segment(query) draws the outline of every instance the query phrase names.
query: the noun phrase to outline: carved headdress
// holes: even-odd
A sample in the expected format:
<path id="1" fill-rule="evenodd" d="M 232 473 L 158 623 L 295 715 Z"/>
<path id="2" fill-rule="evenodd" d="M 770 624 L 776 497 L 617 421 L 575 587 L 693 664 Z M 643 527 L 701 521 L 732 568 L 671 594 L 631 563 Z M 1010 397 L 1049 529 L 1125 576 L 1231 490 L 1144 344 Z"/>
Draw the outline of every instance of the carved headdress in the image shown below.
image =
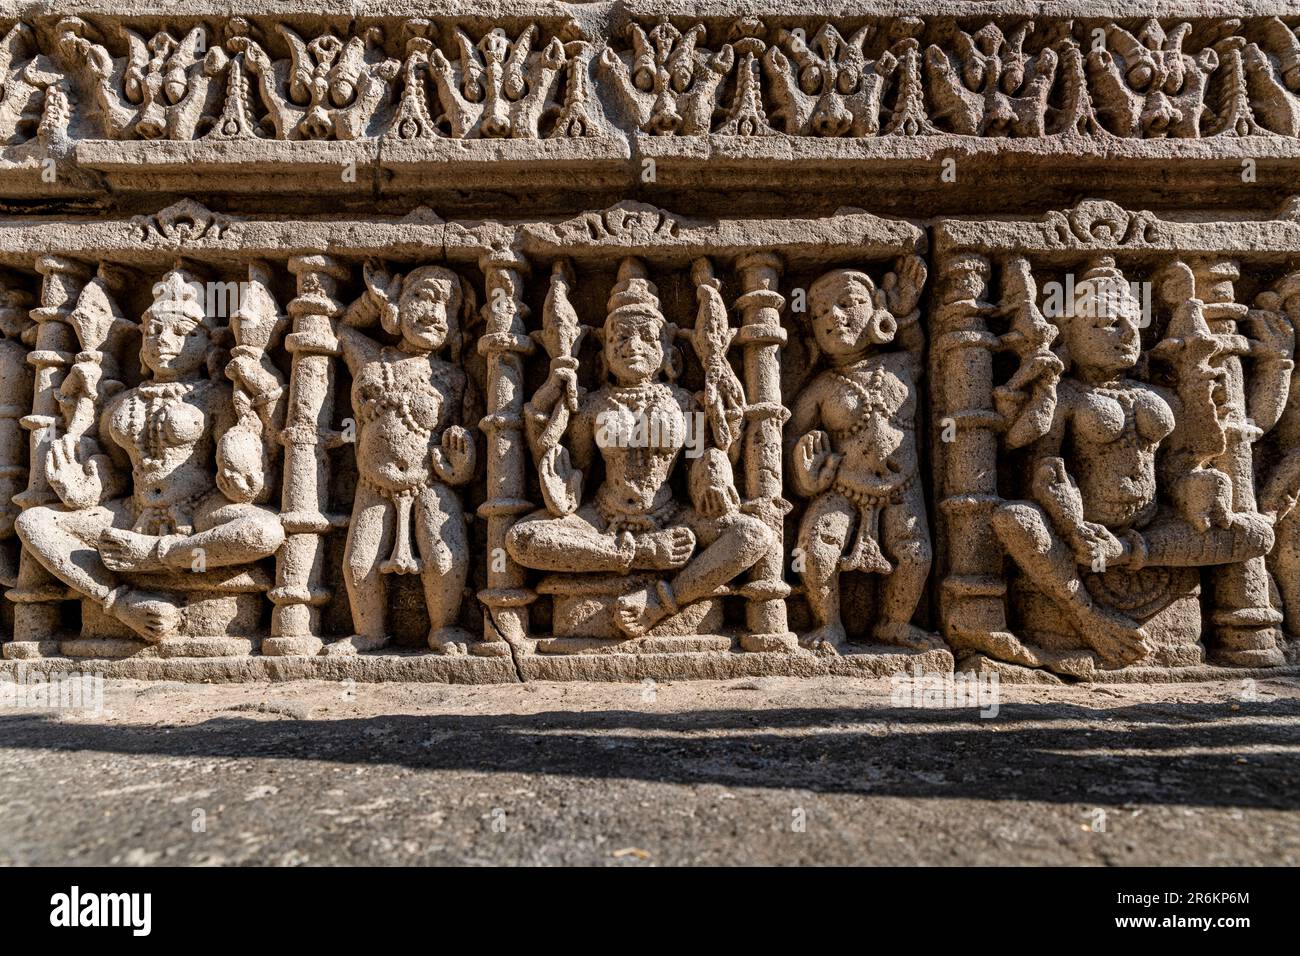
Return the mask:
<path id="1" fill-rule="evenodd" d="M 142 316 L 142 326 L 146 326 L 152 318 L 180 316 L 189 319 L 211 332 L 216 330 L 216 324 L 205 308 L 204 295 L 204 285 L 192 269 L 178 262 L 152 288 L 153 300 Z"/>
<path id="2" fill-rule="evenodd" d="M 649 279 L 644 263 L 635 257 L 623 259 L 619 266 L 618 279 L 612 290 L 607 303 L 606 329 L 615 321 L 626 317 L 641 316 L 656 320 L 661 330 L 669 324 L 663 315 L 656 285 Z"/>
<path id="3" fill-rule="evenodd" d="M 664 357 L 663 372 L 670 381 L 679 377 L 682 365 L 682 356 L 674 344 L 679 331 L 677 325 L 668 321 L 662 310 L 657 287 L 649 278 L 644 262 L 636 257 L 629 257 L 620 261 L 617 280 L 607 301 L 607 314 L 603 327 L 595 333 L 601 342 L 613 323 L 625 318 L 640 317 L 652 320 L 663 344 Z M 606 377 L 602 354 L 601 365 L 601 378 Z"/>

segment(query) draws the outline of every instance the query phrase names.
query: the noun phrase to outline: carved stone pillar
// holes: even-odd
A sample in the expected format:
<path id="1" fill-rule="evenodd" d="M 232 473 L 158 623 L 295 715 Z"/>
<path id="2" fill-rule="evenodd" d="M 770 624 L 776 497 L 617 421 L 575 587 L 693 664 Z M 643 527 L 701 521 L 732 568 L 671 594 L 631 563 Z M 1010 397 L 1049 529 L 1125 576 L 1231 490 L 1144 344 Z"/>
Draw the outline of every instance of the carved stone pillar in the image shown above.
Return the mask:
<path id="1" fill-rule="evenodd" d="M 524 586 L 524 570 L 506 552 L 506 535 L 518 517 L 535 507 L 524 497 L 526 445 L 523 433 L 523 358 L 536 348 L 524 329 L 529 307 L 522 301 L 523 278 L 529 264 L 514 252 L 497 252 L 484 257 L 479 264 L 486 277 L 485 332 L 477 346 L 486 359 L 486 414 L 479 424 L 487 439 L 486 498 L 477 511 L 486 521 L 488 587 L 477 595 L 487 610 L 484 619 L 484 642 L 521 646 L 529 634 L 528 606 L 537 596 Z"/>
<path id="2" fill-rule="evenodd" d="M 1242 358 L 1250 353 L 1249 343 L 1239 332 L 1238 321 L 1246 315 L 1248 306 L 1235 302 L 1234 284 L 1241 272 L 1232 260 L 1202 260 L 1191 263 L 1196 279 L 1196 296 L 1203 301 L 1207 320 L 1222 349 L 1210 362 L 1225 372 L 1222 382 L 1226 451 L 1210 464 L 1228 475 L 1232 481 L 1233 511 L 1256 512 L 1253 444 L 1263 433 L 1247 412 L 1246 384 Z M 1209 643 L 1213 659 L 1233 666 L 1277 666 L 1286 662 L 1277 642 L 1283 617 L 1270 601 L 1270 579 L 1264 556 L 1209 568 L 1213 600 L 1211 616 L 1212 637 Z"/>
<path id="3" fill-rule="evenodd" d="M 744 319 L 736 341 L 744 350 L 747 430 L 744 450 L 747 500 L 745 509 L 768 525 L 776 536 L 776 547 L 753 566 L 743 590 L 748 601 L 746 633 L 741 637 L 741 646 L 748 651 L 795 651 L 798 647 L 797 636 L 789 631 L 785 599 L 791 591 L 783 578 L 783 519 L 792 506 L 783 496 L 783 426 L 790 415 L 781 398 L 779 352 L 787 337 L 779 321 L 784 298 L 777 289 L 782 264 L 778 255 L 760 252 L 747 255 L 736 262 L 744 292 L 736 301 Z"/>
<path id="4" fill-rule="evenodd" d="M 92 270 L 84 264 L 64 257 L 44 256 L 35 265 L 42 278 L 40 305 L 31 312 L 36 324 L 34 346 L 27 359 L 35 371 L 31 413 L 19 421 L 30 432 L 28 488 L 13 498 L 22 510 L 58 500 L 48 482 L 45 465 L 47 452 L 60 420 L 56 393 L 73 359 L 77 340 L 66 320 Z M 6 593 L 15 606 L 13 641 L 4 647 L 5 657 L 30 657 L 53 651 L 59 627 L 60 601 L 67 597 L 67 589 L 50 575 L 38 561 L 24 550 L 20 555 L 16 586 Z"/>
<path id="5" fill-rule="evenodd" d="M 992 636 L 1006 631 L 1005 583 L 1002 575 L 1003 553 L 992 529 L 990 517 L 999 502 L 996 461 L 1001 418 L 992 405 L 993 353 L 999 341 L 986 325 L 980 292 L 986 291 L 991 266 L 986 257 L 960 254 L 944 266 L 936 312 L 932 380 L 935 466 L 939 517 L 946 563 L 942 577 L 941 600 L 944 635 L 958 653 L 984 647 Z"/>
<path id="6" fill-rule="evenodd" d="M 286 423 L 280 439 L 285 447 L 281 518 L 287 536 L 277 559 L 276 586 L 269 596 L 274 604 L 271 636 L 262 643 L 265 655 L 315 655 L 322 649 L 319 608 L 331 595 L 321 584 L 325 536 L 335 524 L 326 511 L 328 504 L 328 449 L 339 440 L 331 425 L 334 404 L 333 359 L 339 352 L 331 321 L 345 308 L 336 296 L 338 282 L 348 275 L 347 267 L 327 256 L 306 256 L 290 259 L 289 268 L 297 278 L 297 295 L 287 307 L 294 327 L 284 343 L 293 357 Z"/>

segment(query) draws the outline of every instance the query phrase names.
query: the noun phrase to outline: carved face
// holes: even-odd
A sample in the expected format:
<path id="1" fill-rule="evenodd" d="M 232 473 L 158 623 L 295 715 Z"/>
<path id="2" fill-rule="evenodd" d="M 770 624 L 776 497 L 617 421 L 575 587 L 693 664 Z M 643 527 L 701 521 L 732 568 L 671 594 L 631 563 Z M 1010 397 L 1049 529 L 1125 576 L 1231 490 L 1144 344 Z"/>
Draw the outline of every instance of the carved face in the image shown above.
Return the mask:
<path id="1" fill-rule="evenodd" d="M 156 303 L 145 315 L 141 353 L 141 362 L 160 380 L 188 380 L 204 363 L 211 345 L 210 334 L 198 318 L 178 305 L 170 307 L 165 302 Z"/>
<path id="2" fill-rule="evenodd" d="M 662 367 L 665 360 L 662 318 L 646 314 L 633 314 L 615 317 L 605 330 L 604 357 L 607 368 L 619 384 L 640 384 L 652 380 Z"/>
<path id="3" fill-rule="evenodd" d="M 447 341 L 454 316 L 453 298 L 459 299 L 459 291 L 451 278 L 443 276 L 423 278 L 412 275 L 404 286 L 398 302 L 400 329 L 404 341 L 420 350 L 438 350 Z"/>
<path id="4" fill-rule="evenodd" d="M 878 309 L 873 295 L 875 286 L 866 274 L 848 270 L 838 270 L 822 277 L 813 284 L 810 294 L 813 315 L 812 326 L 819 348 L 830 357 L 850 356 L 874 345 L 890 342 L 896 330 L 896 322 L 886 309 Z"/>
<path id="5" fill-rule="evenodd" d="M 1078 369 L 1086 373 L 1111 375 L 1130 369 L 1137 363 L 1141 350 L 1140 331 L 1142 315 L 1141 307 L 1130 291 L 1127 283 L 1120 279 L 1100 278 L 1081 281 L 1076 287 L 1074 314 L 1064 322 L 1064 338 L 1072 361 Z"/>

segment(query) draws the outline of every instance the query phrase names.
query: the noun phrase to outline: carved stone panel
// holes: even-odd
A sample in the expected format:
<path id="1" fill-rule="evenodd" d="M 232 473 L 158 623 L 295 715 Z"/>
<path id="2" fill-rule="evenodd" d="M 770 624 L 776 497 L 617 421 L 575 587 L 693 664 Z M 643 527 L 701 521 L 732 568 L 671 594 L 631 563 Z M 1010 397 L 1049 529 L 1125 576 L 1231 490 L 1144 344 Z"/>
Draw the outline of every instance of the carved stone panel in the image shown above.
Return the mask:
<path id="1" fill-rule="evenodd" d="M 944 2 L 925 12 L 878 0 L 813 10 L 798 4 L 523 3 L 504 15 L 456 0 L 429 8 L 403 0 L 321 10 L 207 2 L 170 11 L 97 0 L 66 14 L 38 6 L 0 15 L 0 637 L 5 660 L 95 658 L 150 677 L 366 676 L 473 681 L 895 674 L 910 670 L 985 669 L 1023 680 L 1162 678 L 1251 673 L 1295 665 L 1300 624 L 1300 399 L 1292 387 L 1299 280 L 1300 18 L 1283 3 L 1252 2 L 1234 19 L 1179 2 L 1134 15 L 1091 1 L 1031 12 Z"/>
<path id="2" fill-rule="evenodd" d="M 943 552 L 939 606 L 945 635 L 956 652 L 1088 678 L 1099 668 L 1191 666 L 1206 660 L 1237 667 L 1275 667 L 1286 661 L 1285 613 L 1292 591 L 1290 423 L 1293 404 L 1296 219 L 1289 210 L 1272 221 L 1170 222 L 1102 200 L 1030 221 L 986 223 L 948 221 L 938 226 L 931 362 L 935 477 Z"/>

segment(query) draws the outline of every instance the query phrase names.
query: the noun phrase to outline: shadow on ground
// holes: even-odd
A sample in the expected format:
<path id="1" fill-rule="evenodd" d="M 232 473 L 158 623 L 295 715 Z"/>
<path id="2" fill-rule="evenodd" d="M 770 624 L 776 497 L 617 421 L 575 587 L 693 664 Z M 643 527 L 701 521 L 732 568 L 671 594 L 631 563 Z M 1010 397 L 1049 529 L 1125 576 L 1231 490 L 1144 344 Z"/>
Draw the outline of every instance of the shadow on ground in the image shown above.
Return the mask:
<path id="1" fill-rule="evenodd" d="M 1300 808 L 1300 700 L 1281 699 L 1252 703 L 1163 703 L 1101 708 L 1056 703 L 1004 705 L 1000 717 L 983 721 L 970 710 L 863 709 L 839 708 L 731 709 L 662 713 L 646 710 L 558 711 L 524 715 L 402 715 L 331 719 L 271 719 L 223 716 L 185 725 L 111 725 L 36 715 L 0 716 L 0 747 L 70 752 L 226 758 L 270 758 L 363 765 L 395 765 L 422 770 L 465 770 L 785 789 L 907 797 L 1288 809 Z"/>

